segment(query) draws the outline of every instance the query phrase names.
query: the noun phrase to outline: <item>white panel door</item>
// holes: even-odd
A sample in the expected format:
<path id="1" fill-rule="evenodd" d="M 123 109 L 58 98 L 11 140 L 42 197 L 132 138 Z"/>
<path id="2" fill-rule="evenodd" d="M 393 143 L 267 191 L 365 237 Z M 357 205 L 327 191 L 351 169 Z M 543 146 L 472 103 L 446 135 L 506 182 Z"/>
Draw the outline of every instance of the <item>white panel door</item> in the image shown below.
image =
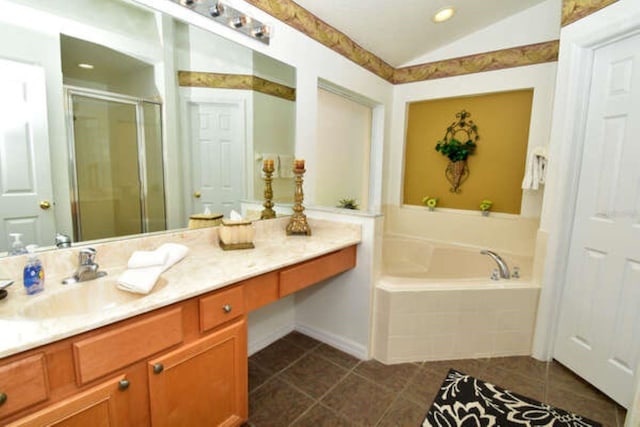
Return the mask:
<path id="1" fill-rule="evenodd" d="M 18 232 L 24 235 L 22 241 L 26 244 L 34 243 L 48 246 L 54 243 L 55 233 L 49 153 L 46 98 L 44 70 L 39 66 L 1 59 L 0 61 L 0 251 L 7 250 L 8 240 L 8 233 Z M 39 205 L 44 201 L 48 202 L 52 207 L 43 209 Z"/>
<path id="2" fill-rule="evenodd" d="M 567 271 L 562 300 L 554 357 L 627 408 L 631 403 L 640 352 L 640 35 L 635 35 L 595 50 L 585 129 L 584 148 Z"/>
<path id="3" fill-rule="evenodd" d="M 193 196 L 192 213 L 203 212 L 205 203 L 210 205 L 212 213 L 221 213 L 228 217 L 231 209 L 240 210 L 240 201 L 244 196 L 243 192 L 244 172 L 243 160 L 244 152 L 244 136 L 242 103 L 228 102 L 211 102 L 209 103 L 190 103 L 190 110 L 192 137 L 193 194 L 200 197 Z"/>

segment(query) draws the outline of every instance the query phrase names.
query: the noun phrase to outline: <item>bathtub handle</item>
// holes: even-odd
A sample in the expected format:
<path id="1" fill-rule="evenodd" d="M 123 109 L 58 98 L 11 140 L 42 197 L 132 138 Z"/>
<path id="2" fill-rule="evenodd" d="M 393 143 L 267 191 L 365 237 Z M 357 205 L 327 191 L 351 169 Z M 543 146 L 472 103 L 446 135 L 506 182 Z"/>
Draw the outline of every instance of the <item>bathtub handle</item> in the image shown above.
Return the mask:
<path id="1" fill-rule="evenodd" d="M 500 276 L 499 272 L 497 268 L 494 268 L 492 271 L 490 278 L 490 279 L 494 281 L 498 281 L 500 280 Z"/>

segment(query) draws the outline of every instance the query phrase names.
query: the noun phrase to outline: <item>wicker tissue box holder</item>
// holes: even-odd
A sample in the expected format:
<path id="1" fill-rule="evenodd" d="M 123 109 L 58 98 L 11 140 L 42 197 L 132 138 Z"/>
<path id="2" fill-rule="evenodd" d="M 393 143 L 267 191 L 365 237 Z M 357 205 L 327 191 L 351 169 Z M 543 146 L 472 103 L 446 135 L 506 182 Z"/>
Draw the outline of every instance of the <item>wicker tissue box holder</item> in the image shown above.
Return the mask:
<path id="1" fill-rule="evenodd" d="M 218 229 L 219 245 L 224 250 L 246 249 L 255 248 L 253 241 L 255 234 L 255 229 L 251 221 L 243 220 L 229 220 L 223 219 L 221 224 Z"/>

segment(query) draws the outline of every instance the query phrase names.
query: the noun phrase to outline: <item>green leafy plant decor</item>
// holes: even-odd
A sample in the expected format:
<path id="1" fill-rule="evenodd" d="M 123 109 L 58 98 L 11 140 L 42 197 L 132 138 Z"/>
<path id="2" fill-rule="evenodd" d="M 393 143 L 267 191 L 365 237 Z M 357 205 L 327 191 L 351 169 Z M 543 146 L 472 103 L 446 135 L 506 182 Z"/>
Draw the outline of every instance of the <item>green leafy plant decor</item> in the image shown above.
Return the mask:
<path id="1" fill-rule="evenodd" d="M 436 207 L 438 202 L 438 198 L 427 196 L 426 196 L 422 199 L 422 203 L 429 208 L 430 211 L 433 211 Z"/>
<path id="2" fill-rule="evenodd" d="M 359 208 L 356 199 L 346 198 L 344 199 L 339 200 L 338 205 L 339 208 L 358 210 Z"/>
<path id="3" fill-rule="evenodd" d="M 483 216 L 488 216 L 493 203 L 491 200 L 485 199 L 483 200 L 482 200 L 479 206 Z"/>
<path id="4" fill-rule="evenodd" d="M 464 180 L 468 179 L 469 171 L 467 163 L 467 158 L 474 153 L 477 146 L 477 141 L 480 137 L 477 133 L 477 126 L 469 118 L 471 114 L 463 110 L 456 114 L 457 121 L 453 123 L 448 127 L 442 140 L 438 141 L 435 147 L 436 151 L 440 152 L 450 160 L 445 171 L 445 176 L 451 185 L 450 191 L 455 193 L 460 191 L 460 186 Z M 463 143 L 460 139 L 464 139 Z"/>

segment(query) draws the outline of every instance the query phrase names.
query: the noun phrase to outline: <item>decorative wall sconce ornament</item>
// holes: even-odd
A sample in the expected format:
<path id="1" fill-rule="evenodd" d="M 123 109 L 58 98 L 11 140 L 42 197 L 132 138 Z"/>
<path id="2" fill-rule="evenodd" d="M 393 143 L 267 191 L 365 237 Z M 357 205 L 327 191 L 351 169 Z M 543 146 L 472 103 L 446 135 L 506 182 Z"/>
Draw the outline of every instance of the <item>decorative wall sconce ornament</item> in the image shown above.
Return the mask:
<path id="1" fill-rule="evenodd" d="M 218 0 L 173 0 L 174 2 L 233 29 L 265 44 L 269 45 L 271 34 L 271 27 L 261 22 L 254 19 L 230 6 L 225 4 Z"/>
<path id="2" fill-rule="evenodd" d="M 456 193 L 460 192 L 460 186 L 469 177 L 469 170 L 467 162 L 468 156 L 474 153 L 477 145 L 476 143 L 479 138 L 477 131 L 477 127 L 472 120 L 468 119 L 472 114 L 463 110 L 456 114 L 457 121 L 454 122 L 448 127 L 442 140 L 437 143 L 435 149 L 440 152 L 450 160 L 445 171 L 445 175 L 451 186 L 450 191 Z"/>

